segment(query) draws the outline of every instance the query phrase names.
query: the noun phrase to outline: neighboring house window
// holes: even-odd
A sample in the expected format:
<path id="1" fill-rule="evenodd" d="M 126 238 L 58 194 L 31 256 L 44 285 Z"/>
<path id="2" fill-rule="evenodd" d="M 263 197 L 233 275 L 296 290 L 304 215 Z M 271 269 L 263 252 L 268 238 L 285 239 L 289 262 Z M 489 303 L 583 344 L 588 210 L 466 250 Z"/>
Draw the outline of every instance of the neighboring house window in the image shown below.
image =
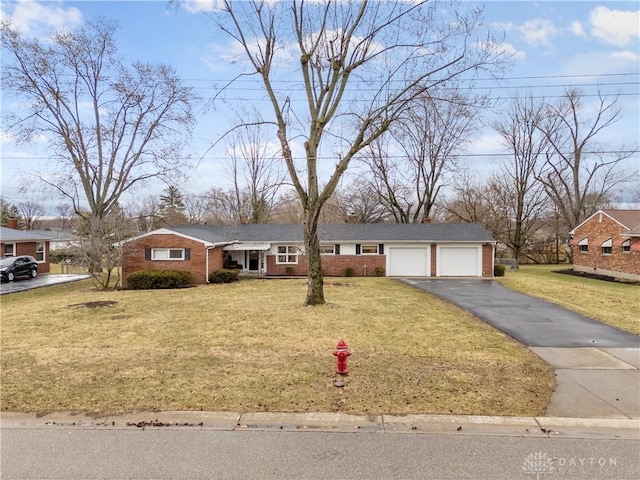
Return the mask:
<path id="1" fill-rule="evenodd" d="M 630 253 L 631 249 L 631 243 L 630 239 L 623 241 L 621 246 L 622 248 L 622 252 L 625 253 Z"/>
<path id="2" fill-rule="evenodd" d="M 335 253 L 335 245 L 321 245 L 320 248 L 320 253 L 323 255 L 334 255 Z"/>
<path id="3" fill-rule="evenodd" d="M 366 255 L 377 255 L 378 253 L 378 245 L 374 244 L 363 244 L 361 247 L 361 254 Z"/>
<path id="4" fill-rule="evenodd" d="M 35 257 L 38 262 L 44 262 L 45 260 L 45 243 L 43 242 L 36 242 L 36 248 Z"/>
<path id="5" fill-rule="evenodd" d="M 378 244 L 356 244 L 356 255 L 375 255 L 380 254 L 380 255 L 384 254 L 384 245 L 382 244 L 376 245 Z"/>
<path id="6" fill-rule="evenodd" d="M 4 256 L 7 257 L 11 257 L 15 256 L 15 244 L 13 243 L 8 243 L 6 244 L 5 245 L 5 249 Z"/>
<path id="7" fill-rule="evenodd" d="M 179 249 L 159 248 L 151 249 L 151 260 L 185 260 L 185 249 Z"/>
<path id="8" fill-rule="evenodd" d="M 578 242 L 578 244 L 580 248 L 580 252 L 583 253 L 588 253 L 588 238 L 584 238 Z"/>
<path id="9" fill-rule="evenodd" d="M 601 251 L 602 255 L 611 255 L 612 253 L 612 240 L 610 237 L 608 240 L 604 241 L 601 245 Z"/>
<path id="10" fill-rule="evenodd" d="M 277 246 L 276 264 L 298 264 L 298 250 L 296 246 Z"/>

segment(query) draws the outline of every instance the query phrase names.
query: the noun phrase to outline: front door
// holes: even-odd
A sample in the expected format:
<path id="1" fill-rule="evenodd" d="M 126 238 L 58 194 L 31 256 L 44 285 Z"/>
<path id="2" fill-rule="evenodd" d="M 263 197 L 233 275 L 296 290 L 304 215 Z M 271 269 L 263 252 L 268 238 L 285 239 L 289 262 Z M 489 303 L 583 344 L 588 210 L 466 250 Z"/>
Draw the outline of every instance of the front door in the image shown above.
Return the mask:
<path id="1" fill-rule="evenodd" d="M 260 258 L 259 251 L 255 250 L 250 250 L 248 254 L 249 256 L 249 261 L 248 263 L 249 267 L 249 271 L 251 271 L 258 272 L 259 268 L 259 262 Z"/>

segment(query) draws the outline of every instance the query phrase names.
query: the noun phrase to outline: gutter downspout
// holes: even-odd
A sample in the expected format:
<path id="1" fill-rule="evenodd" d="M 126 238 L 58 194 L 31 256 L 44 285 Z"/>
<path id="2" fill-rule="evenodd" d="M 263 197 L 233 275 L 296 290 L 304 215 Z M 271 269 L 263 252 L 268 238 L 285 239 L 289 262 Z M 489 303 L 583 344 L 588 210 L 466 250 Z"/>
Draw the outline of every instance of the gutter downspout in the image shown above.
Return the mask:
<path id="1" fill-rule="evenodd" d="M 235 242 L 229 242 L 215 243 L 209 246 L 205 246 L 205 284 L 209 284 L 209 273 L 208 275 L 209 267 L 209 251 L 214 249 L 218 247 L 222 247 L 235 243 L 237 243 L 237 241 L 233 241 Z"/>

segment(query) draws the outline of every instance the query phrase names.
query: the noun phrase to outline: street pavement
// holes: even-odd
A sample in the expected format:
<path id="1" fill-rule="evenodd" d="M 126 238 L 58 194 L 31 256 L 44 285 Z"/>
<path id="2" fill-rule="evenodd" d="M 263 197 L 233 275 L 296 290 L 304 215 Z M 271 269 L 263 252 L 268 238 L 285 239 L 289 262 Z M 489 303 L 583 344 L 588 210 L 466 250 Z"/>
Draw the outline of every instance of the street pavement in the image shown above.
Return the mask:
<path id="1" fill-rule="evenodd" d="M 638 422 L 634 420 L 597 420 L 420 415 L 400 416 L 356 416 L 341 414 L 301 414 L 186 412 L 153 412 L 98 418 L 80 415 L 54 414 L 43 417 L 24 414 L 2 414 L 0 423 L 2 444 L 0 468 L 3 479 L 345 479 L 420 479 L 449 480 L 471 479 L 498 480 L 575 478 L 580 479 L 637 479 L 640 475 Z"/>
<path id="2" fill-rule="evenodd" d="M 90 275 L 78 274 L 42 274 L 34 279 L 28 278 L 19 278 L 12 282 L 4 282 L 0 283 L 0 295 L 2 295 L 30 290 L 60 284 L 73 282 L 90 278 Z"/>
<path id="3" fill-rule="evenodd" d="M 510 290 L 493 280 L 465 279 L 406 279 L 406 283 L 437 296 L 470 312 L 482 320 L 523 343 L 555 369 L 557 384 L 545 414 L 552 417 L 607 418 L 640 418 L 640 337 L 620 330 L 559 306 Z"/>

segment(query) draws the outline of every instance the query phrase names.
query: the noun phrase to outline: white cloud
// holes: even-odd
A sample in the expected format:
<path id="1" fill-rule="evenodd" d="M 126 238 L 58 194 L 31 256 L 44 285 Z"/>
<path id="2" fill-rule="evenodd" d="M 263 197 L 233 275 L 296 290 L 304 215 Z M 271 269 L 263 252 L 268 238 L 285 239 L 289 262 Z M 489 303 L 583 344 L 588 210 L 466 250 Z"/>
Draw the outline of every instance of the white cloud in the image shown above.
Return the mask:
<path id="1" fill-rule="evenodd" d="M 519 27 L 520 32 L 522 33 L 527 43 L 534 46 L 551 46 L 553 38 L 560 33 L 559 29 L 550 21 L 545 19 L 534 19 L 526 22 Z"/>
<path id="2" fill-rule="evenodd" d="M 0 130 L 0 144 L 3 143 L 8 143 L 13 141 L 13 139 L 11 134 L 3 130 Z"/>
<path id="3" fill-rule="evenodd" d="M 43 3 L 31 0 L 21 0 L 13 4 L 13 12 L 9 14 L 5 13 L 2 15 L 10 17 L 14 25 L 24 33 L 31 35 L 41 36 L 46 34 L 52 29 L 59 29 L 80 24 L 83 20 L 83 16 L 80 10 L 74 7 L 63 8 L 60 3 L 54 2 Z M 6 2 L 2 7 L 6 7 Z"/>
<path id="4" fill-rule="evenodd" d="M 568 30 L 576 36 L 581 37 L 586 37 L 586 33 L 582 24 L 578 21 L 573 21 L 568 29 Z"/>
<path id="5" fill-rule="evenodd" d="M 221 9 L 223 6 L 223 0 L 185 0 L 183 5 L 184 5 L 185 10 L 191 13 L 212 12 Z"/>
<path id="6" fill-rule="evenodd" d="M 477 48 L 499 55 L 505 55 L 512 58 L 518 60 L 523 60 L 526 56 L 526 52 L 516 49 L 513 45 L 505 42 L 500 43 L 489 41 L 491 42 L 482 42 L 477 42 Z"/>
<path id="7" fill-rule="evenodd" d="M 520 33 L 528 44 L 534 46 L 551 46 L 553 38 L 561 33 L 561 29 L 557 28 L 551 21 L 544 19 L 533 19 L 520 24 L 515 24 L 511 21 L 503 22 L 495 22 L 491 24 L 492 28 L 505 31 L 506 32 L 515 31 Z M 571 26 L 577 30 L 581 26 L 578 21 L 576 25 Z"/>
<path id="8" fill-rule="evenodd" d="M 633 51 L 627 50 L 623 51 L 615 52 L 611 53 L 610 58 L 615 61 L 634 63 L 638 63 L 639 55 Z"/>
<path id="9" fill-rule="evenodd" d="M 612 45 L 623 47 L 638 39 L 640 35 L 640 10 L 632 11 L 612 10 L 603 6 L 598 6 L 591 11 L 590 15 L 590 19 L 592 26 L 591 33 L 605 43 Z"/>

